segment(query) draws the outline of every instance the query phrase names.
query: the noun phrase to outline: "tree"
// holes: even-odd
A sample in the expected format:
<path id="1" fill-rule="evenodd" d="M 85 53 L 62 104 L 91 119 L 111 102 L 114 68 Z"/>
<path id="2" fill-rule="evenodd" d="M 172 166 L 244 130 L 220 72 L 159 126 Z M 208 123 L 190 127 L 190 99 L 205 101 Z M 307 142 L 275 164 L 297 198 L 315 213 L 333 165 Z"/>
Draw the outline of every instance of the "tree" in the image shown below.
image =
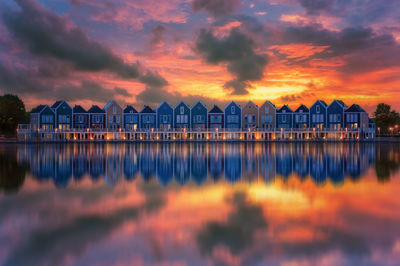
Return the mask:
<path id="1" fill-rule="evenodd" d="M 0 132 L 4 134 L 15 134 L 16 129 L 19 123 L 25 119 L 26 119 L 26 115 L 25 106 L 22 100 L 18 96 L 14 95 L 7 94 L 0 97 Z"/>
<path id="2" fill-rule="evenodd" d="M 391 110 L 391 106 L 387 104 L 381 103 L 377 106 L 375 113 L 375 122 L 377 127 L 380 128 L 380 132 L 383 133 L 387 133 L 389 132 L 389 128 L 394 126 L 400 124 L 400 117 L 399 113 L 394 110 Z"/>

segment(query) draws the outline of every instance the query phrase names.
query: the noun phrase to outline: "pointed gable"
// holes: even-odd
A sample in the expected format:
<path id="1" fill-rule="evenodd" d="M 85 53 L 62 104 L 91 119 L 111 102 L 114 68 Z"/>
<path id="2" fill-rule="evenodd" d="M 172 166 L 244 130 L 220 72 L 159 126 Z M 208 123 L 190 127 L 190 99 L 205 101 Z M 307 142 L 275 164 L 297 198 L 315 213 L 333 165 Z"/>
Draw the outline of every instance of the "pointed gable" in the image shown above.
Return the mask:
<path id="1" fill-rule="evenodd" d="M 223 112 L 218 106 L 214 105 L 214 106 L 209 112 L 209 113 L 214 114 L 223 114 Z"/>
<path id="2" fill-rule="evenodd" d="M 88 111 L 88 113 L 96 113 L 103 114 L 106 112 L 98 106 L 96 105 L 92 105 L 92 106 Z"/>
<path id="3" fill-rule="evenodd" d="M 155 112 L 153 109 L 146 105 L 144 107 L 140 112 L 140 113 L 145 114 L 154 114 Z"/>
<path id="4" fill-rule="evenodd" d="M 75 105 L 73 108 L 73 113 L 80 114 L 84 114 L 88 112 L 80 105 Z"/>
<path id="5" fill-rule="evenodd" d="M 44 109 L 46 108 L 46 105 L 40 105 L 32 109 L 31 113 L 33 114 L 35 113 L 39 113 Z"/>
<path id="6" fill-rule="evenodd" d="M 347 110 L 346 108 L 345 112 L 359 112 L 357 113 L 365 112 L 365 110 L 361 108 L 358 104 L 355 104 L 351 105 Z"/>
<path id="7" fill-rule="evenodd" d="M 276 112 L 281 113 L 293 113 L 293 112 L 289 107 L 288 105 L 284 105 Z"/>
<path id="8" fill-rule="evenodd" d="M 301 113 L 299 112 L 305 113 L 309 112 L 309 109 L 303 104 L 301 104 L 295 111 L 295 113 Z"/>
<path id="9" fill-rule="evenodd" d="M 61 101 L 57 101 L 50 107 L 53 109 L 54 109 L 58 108 L 63 101 L 59 100 Z"/>
<path id="10" fill-rule="evenodd" d="M 138 113 L 136 109 L 130 105 L 127 105 L 125 109 L 124 108 L 123 113 L 127 114 L 128 113 Z"/>

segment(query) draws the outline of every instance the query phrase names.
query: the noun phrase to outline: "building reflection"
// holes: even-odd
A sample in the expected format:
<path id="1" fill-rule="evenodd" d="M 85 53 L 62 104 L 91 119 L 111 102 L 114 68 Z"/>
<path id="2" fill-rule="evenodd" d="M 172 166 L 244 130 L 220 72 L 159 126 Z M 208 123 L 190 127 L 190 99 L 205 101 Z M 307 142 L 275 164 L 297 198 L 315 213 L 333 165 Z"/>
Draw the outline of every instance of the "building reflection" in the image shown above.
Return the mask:
<path id="1" fill-rule="evenodd" d="M 399 169 L 400 159 L 400 148 L 398 144 L 354 143 L 208 143 L 172 143 L 168 144 L 154 143 L 142 143 L 140 144 L 122 144 L 22 145 L 17 147 L 17 159 L 20 164 L 28 165 L 32 175 L 40 180 L 52 180 L 57 187 L 66 187 L 72 179 L 78 181 L 87 176 L 95 180 L 102 178 L 110 185 L 114 185 L 123 179 L 131 180 L 139 176 L 146 181 L 156 178 L 160 184 L 166 186 L 174 180 L 179 184 L 183 185 L 190 180 L 199 185 L 203 184 L 207 179 L 218 180 L 223 178 L 230 182 L 245 181 L 251 181 L 255 179 L 264 179 L 266 183 L 278 178 L 286 179 L 294 175 L 301 179 L 310 178 L 317 184 L 325 184 L 328 179 L 335 184 L 341 184 L 348 178 L 352 180 L 360 179 L 367 170 L 372 167 L 376 170 L 379 180 L 386 180 Z"/>

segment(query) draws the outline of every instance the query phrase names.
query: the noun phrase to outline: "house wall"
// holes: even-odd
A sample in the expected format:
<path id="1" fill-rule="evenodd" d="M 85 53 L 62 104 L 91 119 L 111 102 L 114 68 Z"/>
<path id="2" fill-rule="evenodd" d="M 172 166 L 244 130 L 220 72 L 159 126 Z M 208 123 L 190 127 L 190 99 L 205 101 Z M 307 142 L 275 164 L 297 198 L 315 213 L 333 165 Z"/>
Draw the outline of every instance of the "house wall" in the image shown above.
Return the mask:
<path id="1" fill-rule="evenodd" d="M 258 120 L 259 122 L 258 115 L 258 107 L 254 103 L 250 101 L 242 108 L 242 117 L 241 115 L 242 121 L 242 128 L 244 129 L 251 128 L 255 129 L 258 128 Z"/>
<path id="2" fill-rule="evenodd" d="M 81 129 L 88 128 L 89 126 L 89 115 L 86 113 L 73 113 L 73 128 L 77 129 Z"/>
<path id="3" fill-rule="evenodd" d="M 236 104 L 232 102 L 226 107 L 224 111 L 224 115 L 225 129 L 229 130 L 230 129 L 234 129 L 238 130 L 241 129 L 241 108 Z"/>
<path id="4" fill-rule="evenodd" d="M 327 109 L 322 103 L 318 101 L 310 108 L 310 127 L 313 128 L 317 128 L 322 129 L 327 127 Z"/>
<path id="5" fill-rule="evenodd" d="M 344 128 L 344 109 L 338 102 L 334 101 L 328 106 L 327 111 L 327 127 L 330 129 L 339 129 Z"/>
<path id="6" fill-rule="evenodd" d="M 168 130 L 173 128 L 173 108 L 166 103 L 162 103 L 157 110 L 157 128 L 161 129 L 162 130 Z"/>
<path id="7" fill-rule="evenodd" d="M 264 129 L 273 129 L 275 128 L 276 112 L 276 108 L 268 101 L 266 101 L 259 109 L 258 115 L 259 123 L 258 121 L 259 128 Z"/>
<path id="8" fill-rule="evenodd" d="M 276 124 L 278 129 L 283 128 L 292 128 L 293 122 L 292 124 L 293 117 L 293 113 L 276 113 Z"/>
<path id="9" fill-rule="evenodd" d="M 220 129 L 224 128 L 224 114 L 222 113 L 209 113 L 208 116 L 208 127 L 211 129 Z"/>
<path id="10" fill-rule="evenodd" d="M 309 119 L 310 115 L 309 112 L 297 112 L 293 113 L 293 128 L 308 128 L 309 126 Z"/>
<path id="11" fill-rule="evenodd" d="M 139 114 L 137 113 L 124 113 L 124 120 L 123 118 L 124 128 L 126 130 L 135 130 L 139 128 Z"/>
<path id="12" fill-rule="evenodd" d="M 188 106 L 181 102 L 175 107 L 174 112 L 174 127 L 177 129 L 184 129 L 182 128 L 189 129 L 190 127 L 190 110 L 188 107 Z"/>
<path id="13" fill-rule="evenodd" d="M 207 128 L 207 114 L 208 112 L 205 106 L 200 103 L 197 103 L 191 110 L 191 128 L 195 129 L 196 130 L 203 130 Z"/>
<path id="14" fill-rule="evenodd" d="M 145 130 L 157 129 L 156 128 L 156 120 L 157 118 L 156 113 L 140 113 L 140 129 Z"/>
<path id="15" fill-rule="evenodd" d="M 123 122 L 123 111 L 121 107 L 115 102 L 113 102 L 105 109 L 106 113 L 106 127 L 111 130 L 122 128 Z"/>
<path id="16" fill-rule="evenodd" d="M 106 128 L 106 114 L 104 113 L 90 113 L 89 116 L 89 122 L 90 128 L 95 129 L 102 129 Z"/>
<path id="17" fill-rule="evenodd" d="M 53 111 L 50 107 L 46 106 L 40 114 L 40 128 L 44 130 L 51 130 L 55 128 L 55 114 Z"/>
<path id="18" fill-rule="evenodd" d="M 57 109 L 55 109 L 56 117 L 56 124 L 55 122 L 56 127 L 60 130 L 68 130 L 72 128 L 73 117 L 72 114 L 72 108 L 65 102 L 61 102 Z"/>

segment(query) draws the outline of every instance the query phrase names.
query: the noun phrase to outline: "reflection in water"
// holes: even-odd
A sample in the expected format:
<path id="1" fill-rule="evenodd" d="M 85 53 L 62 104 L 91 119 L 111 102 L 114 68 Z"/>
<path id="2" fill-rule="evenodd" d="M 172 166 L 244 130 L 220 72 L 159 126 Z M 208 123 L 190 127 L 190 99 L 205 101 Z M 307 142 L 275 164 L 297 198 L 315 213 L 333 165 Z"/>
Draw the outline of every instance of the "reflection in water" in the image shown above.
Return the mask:
<path id="1" fill-rule="evenodd" d="M 360 179 L 369 167 L 374 166 L 379 180 L 385 181 L 400 168 L 400 145 L 366 143 L 362 144 L 331 143 L 327 144 L 305 143 L 287 143 L 277 144 L 243 143 L 229 144 L 225 143 L 213 144 L 174 144 L 126 144 L 117 145 L 107 144 L 67 145 L 33 145 L 19 146 L 17 150 L 19 164 L 28 164 L 33 175 L 41 180 L 52 179 L 56 187 L 66 187 L 72 178 L 80 181 L 85 175 L 89 175 L 93 180 L 103 177 L 109 185 L 114 185 L 123 178 L 130 180 L 136 178 L 139 173 L 146 182 L 156 176 L 160 184 L 167 186 L 174 178 L 178 184 L 184 184 L 190 180 L 200 185 L 210 178 L 217 180 L 222 177 L 231 182 L 236 182 L 242 179 L 251 180 L 262 177 L 267 182 L 278 176 L 285 179 L 294 174 L 301 179 L 311 177 L 316 184 L 324 184 L 328 177 L 333 184 L 342 184 L 345 178 L 355 180 Z M 2 167 L 3 171 L 7 171 L 10 167 Z"/>
<path id="2" fill-rule="evenodd" d="M 143 144 L 0 145 L 0 265 L 270 265 L 397 265 L 400 260 L 400 197 L 400 150 L 399 144 L 371 143 L 195 143 Z"/>

